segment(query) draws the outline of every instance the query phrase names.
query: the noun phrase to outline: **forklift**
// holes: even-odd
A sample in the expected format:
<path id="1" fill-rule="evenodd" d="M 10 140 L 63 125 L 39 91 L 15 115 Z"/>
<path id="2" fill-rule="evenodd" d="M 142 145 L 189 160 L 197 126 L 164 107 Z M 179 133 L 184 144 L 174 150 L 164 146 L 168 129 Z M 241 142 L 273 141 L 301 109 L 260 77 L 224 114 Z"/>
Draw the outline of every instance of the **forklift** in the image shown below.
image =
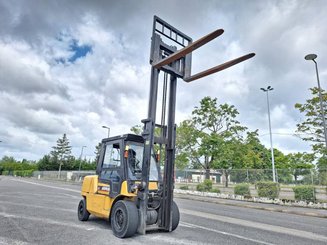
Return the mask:
<path id="1" fill-rule="evenodd" d="M 144 125 L 142 135 L 128 134 L 102 139 L 100 154 L 97 163 L 96 175 L 84 176 L 81 192 L 82 199 L 79 203 L 77 212 L 79 221 L 87 221 L 91 214 L 99 218 L 109 219 L 113 233 L 116 237 L 123 238 L 131 237 L 136 233 L 144 234 L 151 230 L 160 230 L 168 232 L 174 231 L 178 226 L 180 218 L 179 209 L 173 199 L 176 131 L 175 116 L 177 78 L 181 78 L 187 83 L 225 69 L 253 57 L 255 53 L 251 53 L 193 75 L 191 73 L 192 52 L 222 34 L 225 30 L 219 29 L 195 41 L 185 34 L 158 17 L 154 15 L 150 54 L 151 76 L 148 111 L 148 118 L 141 121 Z M 156 123 L 157 113 L 158 95 L 159 91 L 163 93 L 160 98 L 162 106 L 158 108 L 161 115 L 160 124 Z M 159 75 L 160 71 L 162 80 L 159 88 Z"/>

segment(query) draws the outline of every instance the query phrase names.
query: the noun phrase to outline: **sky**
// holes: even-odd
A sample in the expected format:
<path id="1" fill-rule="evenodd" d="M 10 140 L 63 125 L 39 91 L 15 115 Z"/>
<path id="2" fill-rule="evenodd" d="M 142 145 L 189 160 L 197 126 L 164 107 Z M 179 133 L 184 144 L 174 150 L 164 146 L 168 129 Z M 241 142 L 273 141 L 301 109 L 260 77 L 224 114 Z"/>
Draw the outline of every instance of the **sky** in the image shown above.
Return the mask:
<path id="1" fill-rule="evenodd" d="M 256 53 L 255 57 L 229 69 L 190 83 L 179 80 L 177 88 L 176 123 L 189 118 L 194 108 L 204 96 L 216 97 L 219 104 L 224 103 L 235 105 L 239 112 L 238 120 L 251 131 L 258 129 L 260 141 L 270 148 L 266 96 L 259 88 L 271 86 L 275 89 L 269 93 L 273 142 L 274 146 L 285 153 L 310 151 L 310 144 L 294 136 L 297 124 L 305 119 L 294 107 L 295 103 L 302 103 L 311 96 L 309 88 L 317 86 L 314 63 L 303 59 L 306 54 L 313 53 L 318 55 L 317 61 L 322 89 L 326 88 L 327 68 L 327 19 L 327 2 L 323 0 L 247 0 L 183 0 L 147 1 L 143 0 L 101 1 L 45 1 L 41 0 L 21 1 L 0 0 L 0 158 L 6 155 L 21 159 L 37 160 L 48 154 L 65 132 L 70 142 L 73 155 L 79 156 L 84 145 L 83 157 L 94 158 L 95 145 L 108 135 L 103 125 L 110 127 L 110 136 L 128 133 L 131 127 L 140 123 L 147 115 L 151 65 L 149 61 L 153 16 L 157 15 L 195 40 L 219 28 L 226 30 L 223 35 L 193 53 L 192 74 L 249 53 Z"/>

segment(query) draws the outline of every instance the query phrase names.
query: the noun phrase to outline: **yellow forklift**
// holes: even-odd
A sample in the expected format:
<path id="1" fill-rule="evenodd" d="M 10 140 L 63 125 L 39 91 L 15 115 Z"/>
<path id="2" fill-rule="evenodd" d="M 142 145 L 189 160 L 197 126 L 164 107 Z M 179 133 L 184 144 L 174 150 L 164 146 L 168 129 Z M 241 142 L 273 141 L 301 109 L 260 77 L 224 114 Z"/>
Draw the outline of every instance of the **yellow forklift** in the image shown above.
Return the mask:
<path id="1" fill-rule="evenodd" d="M 176 229 L 179 223 L 180 216 L 178 207 L 173 200 L 176 126 L 175 125 L 175 113 L 177 78 L 182 78 L 186 83 L 222 70 L 248 59 L 256 54 L 251 53 L 191 76 L 191 52 L 224 33 L 222 29 L 218 29 L 194 42 L 186 35 L 158 17 L 154 15 L 152 38 L 150 55 L 151 75 L 148 114 L 148 118 L 141 121 L 144 125 L 142 135 L 127 134 L 103 139 L 97 164 L 96 175 L 86 176 L 83 181 L 81 193 L 83 197 L 78 206 L 78 220 L 87 221 L 90 215 L 110 220 L 112 230 L 115 236 L 122 238 L 133 236 L 137 232 L 144 235 L 148 230 L 161 230 L 170 232 Z M 156 124 L 160 72 L 162 72 L 161 93 L 161 119 L 160 124 Z M 159 128 L 160 134 L 155 136 L 155 128 Z"/>

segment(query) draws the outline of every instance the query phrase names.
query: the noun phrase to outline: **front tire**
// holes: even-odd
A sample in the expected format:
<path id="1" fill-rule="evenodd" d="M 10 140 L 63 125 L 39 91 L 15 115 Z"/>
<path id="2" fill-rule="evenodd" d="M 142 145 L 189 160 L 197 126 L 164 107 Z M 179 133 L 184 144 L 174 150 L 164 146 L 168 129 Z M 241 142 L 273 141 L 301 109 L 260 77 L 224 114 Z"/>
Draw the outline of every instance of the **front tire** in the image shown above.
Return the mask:
<path id="1" fill-rule="evenodd" d="M 180 219 L 180 214 L 179 209 L 176 203 L 173 200 L 172 205 L 172 231 L 173 231 L 178 227 Z"/>
<path id="2" fill-rule="evenodd" d="M 116 202 L 113 208 L 111 215 L 111 224 L 112 230 L 115 236 L 121 238 L 125 238 L 133 236 L 136 232 L 138 227 L 139 220 L 138 211 L 136 206 L 133 202 L 129 201 L 121 200 Z"/>
<path id="3" fill-rule="evenodd" d="M 81 221 L 87 221 L 90 215 L 91 214 L 87 211 L 86 206 L 86 201 L 84 197 L 79 203 L 77 212 L 78 214 L 78 219 Z"/>

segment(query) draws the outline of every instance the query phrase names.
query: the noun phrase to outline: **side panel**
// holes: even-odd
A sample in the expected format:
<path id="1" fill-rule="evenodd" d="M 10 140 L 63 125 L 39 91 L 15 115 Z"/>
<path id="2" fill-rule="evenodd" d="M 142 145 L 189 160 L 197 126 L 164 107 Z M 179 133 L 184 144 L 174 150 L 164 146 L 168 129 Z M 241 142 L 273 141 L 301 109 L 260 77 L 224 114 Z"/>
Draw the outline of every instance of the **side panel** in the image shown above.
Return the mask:
<path id="1" fill-rule="evenodd" d="M 90 194 L 87 198 L 87 208 L 90 213 L 98 217 L 107 218 L 109 218 L 109 210 L 105 210 L 105 203 L 109 207 L 112 202 L 111 198 L 110 198 L 107 196 L 100 194 Z"/>
<path id="2" fill-rule="evenodd" d="M 97 191 L 98 180 L 98 176 L 96 175 L 91 175 L 84 177 L 83 184 L 82 183 L 82 188 L 81 192 L 82 196 L 84 196 L 89 193 L 96 193 Z"/>
<path id="3" fill-rule="evenodd" d="M 124 181 L 121 186 L 121 193 L 115 198 L 110 198 L 109 193 L 110 188 L 109 184 L 103 183 L 99 183 L 97 174 L 92 176 L 85 176 L 82 187 L 82 194 L 86 199 L 87 206 L 87 210 L 92 214 L 98 217 L 108 219 L 113 204 L 116 199 L 133 198 L 137 195 L 136 194 L 128 192 L 128 186 L 127 181 Z"/>
<path id="4" fill-rule="evenodd" d="M 87 210 L 92 214 L 98 217 L 107 218 L 109 217 L 109 213 L 111 205 L 113 200 L 109 197 L 109 185 L 100 183 L 98 183 L 98 176 L 96 175 L 92 175 L 90 176 L 86 176 L 83 181 L 81 195 L 85 197 L 86 199 L 87 206 Z"/>

